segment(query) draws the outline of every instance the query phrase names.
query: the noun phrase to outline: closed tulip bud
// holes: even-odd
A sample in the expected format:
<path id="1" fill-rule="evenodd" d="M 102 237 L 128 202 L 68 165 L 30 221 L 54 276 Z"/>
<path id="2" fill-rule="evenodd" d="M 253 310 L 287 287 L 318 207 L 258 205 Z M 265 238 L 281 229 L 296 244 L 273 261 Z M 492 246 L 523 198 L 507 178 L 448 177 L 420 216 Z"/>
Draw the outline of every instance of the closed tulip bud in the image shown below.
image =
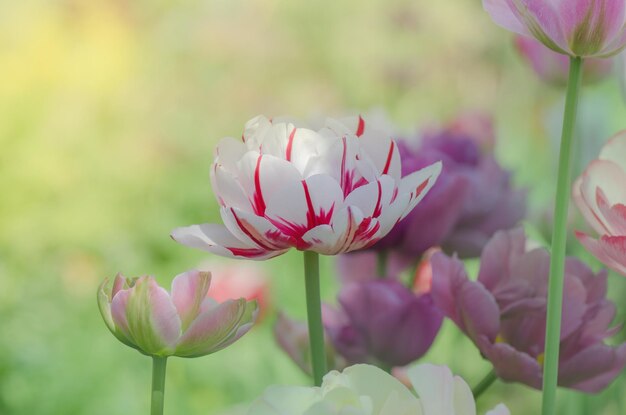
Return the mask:
<path id="1" fill-rule="evenodd" d="M 211 279 L 210 272 L 189 271 L 174 278 L 171 293 L 159 286 L 153 277 L 145 276 L 130 280 L 120 275 L 116 276 L 111 290 L 107 289 L 108 279 L 102 283 L 98 292 L 98 304 L 105 323 L 118 340 L 146 355 L 160 357 L 176 356 L 183 357 L 197 357 L 213 353 L 226 347 L 236 341 L 251 328 L 256 318 L 258 309 L 256 301 L 247 301 L 243 299 L 233 299 L 218 303 L 207 296 Z"/>
<path id="2" fill-rule="evenodd" d="M 387 368 L 407 365 L 425 354 L 432 344 L 441 326 L 443 315 L 436 307 L 429 293 L 416 295 L 399 282 L 390 279 L 347 284 L 341 291 L 338 297 L 341 308 L 336 310 L 327 308 L 324 317 L 324 324 L 335 349 L 351 363 L 373 363 Z"/>

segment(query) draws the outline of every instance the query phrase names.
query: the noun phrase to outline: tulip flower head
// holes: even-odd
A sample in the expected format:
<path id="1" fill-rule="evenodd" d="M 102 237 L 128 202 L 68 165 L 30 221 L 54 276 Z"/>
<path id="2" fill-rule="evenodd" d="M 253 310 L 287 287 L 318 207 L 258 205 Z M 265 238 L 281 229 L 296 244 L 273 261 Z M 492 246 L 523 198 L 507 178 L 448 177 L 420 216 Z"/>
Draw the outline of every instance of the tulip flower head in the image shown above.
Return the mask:
<path id="1" fill-rule="evenodd" d="M 515 44 L 519 53 L 530 66 L 541 80 L 547 83 L 555 86 L 564 87 L 567 85 L 569 72 L 569 59 L 564 55 L 555 52 L 549 49 L 539 42 L 532 38 L 519 35 L 515 37 Z M 583 82 L 590 84 L 604 80 L 611 75 L 613 68 L 613 59 L 594 59 L 590 58 L 585 60 L 583 64 Z"/>
<path id="2" fill-rule="evenodd" d="M 408 365 L 424 355 L 428 351 L 441 327 L 443 316 L 428 292 L 417 296 L 397 280 L 384 279 L 349 284 L 343 287 L 338 297 L 340 308 L 336 309 L 329 307 L 324 308 L 324 324 L 329 337 L 338 353 L 345 357 L 349 364 L 360 363 L 374 364 L 387 368 Z"/>
<path id="3" fill-rule="evenodd" d="M 598 159 L 591 162 L 587 168 L 574 184 L 573 189 L 574 200 L 588 223 L 601 237 L 596 239 L 582 232 L 577 232 L 578 239 L 586 248 L 608 267 L 626 276 L 626 131 L 623 131 L 608 141 L 602 149 Z"/>
<path id="4" fill-rule="evenodd" d="M 256 301 L 248 301 L 244 299 L 230 300 L 218 303 L 207 296 L 211 279 L 210 273 L 195 271 L 189 271 L 173 278 L 171 294 L 158 285 L 153 277 L 146 276 L 131 280 L 127 279 L 120 275 L 116 276 L 111 291 L 107 289 L 108 279 L 102 283 L 98 292 L 98 304 L 105 323 L 118 340 L 146 355 L 161 357 L 175 356 L 184 357 L 197 357 L 213 353 L 226 347 L 235 342 L 251 328 L 256 318 L 258 310 Z"/>
<path id="5" fill-rule="evenodd" d="M 484 249 L 477 282 L 470 280 L 461 261 L 436 252 L 431 259 L 432 273 L 432 294 L 437 305 L 476 345 L 484 357 L 491 361 L 498 376 L 505 381 L 522 383 L 541 390 L 546 322 L 546 310 L 550 256 L 546 249 L 540 248 L 529 250 L 523 230 L 515 230 L 497 233 Z M 560 345 L 560 358 L 558 380 L 560 386 L 591 393 L 600 392 L 626 367 L 626 343 L 616 346 L 605 345 L 604 341 L 618 330 L 609 326 L 615 315 L 615 305 L 606 298 L 607 276 L 605 270 L 596 274 L 583 263 L 574 258 L 568 258 L 565 265 L 563 311 Z"/>
<path id="6" fill-rule="evenodd" d="M 626 45 L 626 0 L 483 0 L 483 6 L 497 24 L 511 31 L 524 36 L 533 37 L 556 52 L 574 57 L 608 57 L 619 53 Z"/>
<path id="7" fill-rule="evenodd" d="M 260 115 L 248 122 L 241 139 L 226 138 L 219 143 L 211 174 L 212 184 L 220 206 L 224 225 L 204 224 L 175 229 L 171 236 L 178 242 L 223 256 L 261 260 L 281 255 L 291 248 L 331 255 L 369 247 L 385 235 L 420 202 L 434 184 L 441 169 L 441 163 L 437 162 L 402 178 L 400 156 L 396 142 L 373 128 L 361 117 L 341 122 L 329 120 L 326 127 L 317 132 L 288 123 L 275 123 Z"/>
<path id="8" fill-rule="evenodd" d="M 426 364 L 415 366 L 407 371 L 417 397 L 402 383 L 386 372 L 373 366 L 361 364 L 349 367 L 341 372 L 333 371 L 325 376 L 321 387 L 271 386 L 249 408 L 248 415 L 300 415 L 311 414 L 338 415 L 342 414 L 363 415 L 462 415 L 476 413 L 476 405 L 470 389 L 463 379 L 453 375 L 448 368 Z M 508 409 L 500 404 L 486 415 L 509 415 Z"/>

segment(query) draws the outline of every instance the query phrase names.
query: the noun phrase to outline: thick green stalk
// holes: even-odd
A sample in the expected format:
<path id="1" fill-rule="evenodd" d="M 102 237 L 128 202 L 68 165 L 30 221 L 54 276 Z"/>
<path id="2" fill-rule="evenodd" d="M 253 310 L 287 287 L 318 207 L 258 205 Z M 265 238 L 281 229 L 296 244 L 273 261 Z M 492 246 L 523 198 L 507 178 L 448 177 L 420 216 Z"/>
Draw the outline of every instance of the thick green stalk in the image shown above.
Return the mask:
<path id="1" fill-rule="evenodd" d="M 559 160 L 552 241 L 549 283 L 543 378 L 542 415 L 554 415 L 556 408 L 556 395 L 558 376 L 559 353 L 564 281 L 564 273 L 567 233 L 567 219 L 570 196 L 571 174 L 572 144 L 577 112 L 579 94 L 582 76 L 582 58 L 570 58 L 570 68 L 566 99 Z"/>
<path id="2" fill-rule="evenodd" d="M 311 251 L 304 251 L 304 261 L 307 315 L 310 343 L 312 368 L 314 381 L 316 386 L 321 385 L 323 376 L 327 373 L 326 362 L 326 354 L 324 336 L 321 313 L 321 304 L 319 270 L 319 254 Z"/>
<path id="3" fill-rule="evenodd" d="M 497 380 L 497 376 L 494 370 L 492 369 L 472 390 L 475 400 L 480 396 Z"/>
<path id="4" fill-rule="evenodd" d="M 167 357 L 158 357 L 154 356 L 153 359 L 152 385 L 151 404 L 151 415 L 163 415 L 165 380 Z"/>

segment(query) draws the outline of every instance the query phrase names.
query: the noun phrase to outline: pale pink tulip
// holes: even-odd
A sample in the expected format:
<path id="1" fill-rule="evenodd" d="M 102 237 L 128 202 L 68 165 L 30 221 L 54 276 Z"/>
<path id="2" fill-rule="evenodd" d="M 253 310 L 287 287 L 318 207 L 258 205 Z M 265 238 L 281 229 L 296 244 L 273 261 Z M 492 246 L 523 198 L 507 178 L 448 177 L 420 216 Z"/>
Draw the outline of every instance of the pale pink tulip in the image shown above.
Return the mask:
<path id="1" fill-rule="evenodd" d="M 606 57 L 618 53 L 626 46 L 625 13 L 626 0 L 483 0 L 483 6 L 497 24 L 515 33 L 535 38 L 549 48 L 561 54 L 578 57 Z"/>
<path id="2" fill-rule="evenodd" d="M 360 116 L 339 122 L 329 119 L 326 127 L 317 132 L 288 123 L 275 123 L 260 115 L 248 122 L 241 139 L 227 138 L 219 142 L 211 174 L 212 184 L 220 206 L 224 225 L 204 224 L 175 229 L 172 234 L 173 239 L 183 244 L 224 256 L 260 260 L 281 255 L 291 248 L 333 255 L 369 247 L 383 237 L 418 204 L 435 182 L 441 169 L 441 163 L 436 163 L 405 177 L 401 176 L 400 156 L 396 143 L 386 135 L 373 128 Z"/>
<path id="3" fill-rule="evenodd" d="M 573 191 L 574 200 L 587 221 L 600 236 L 598 240 L 582 232 L 577 232 L 577 236 L 581 243 L 603 263 L 614 270 L 626 276 L 626 131 L 622 131 L 605 144 L 600 153 L 599 158 L 591 162 L 587 168 L 574 184 Z"/>
<path id="4" fill-rule="evenodd" d="M 235 342 L 251 328 L 256 318 L 258 310 L 256 301 L 249 302 L 242 298 L 236 300 L 232 299 L 219 303 L 207 296 L 211 279 L 210 273 L 195 271 L 189 271 L 173 278 L 171 294 L 158 285 L 153 277 L 145 276 L 133 280 L 129 280 L 120 275 L 116 276 L 111 291 L 107 289 L 108 279 L 102 283 L 98 292 L 98 302 L 101 314 L 109 330 L 123 343 L 147 355 L 163 357 L 171 356 L 188 357 L 197 357 L 213 353 L 226 347 Z"/>

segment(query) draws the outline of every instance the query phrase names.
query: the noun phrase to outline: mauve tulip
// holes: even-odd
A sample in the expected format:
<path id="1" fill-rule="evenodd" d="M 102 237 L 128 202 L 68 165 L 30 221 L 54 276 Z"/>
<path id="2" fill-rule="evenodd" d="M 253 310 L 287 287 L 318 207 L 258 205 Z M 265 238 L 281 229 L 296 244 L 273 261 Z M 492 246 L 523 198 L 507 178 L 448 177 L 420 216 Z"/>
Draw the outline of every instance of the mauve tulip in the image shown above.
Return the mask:
<path id="1" fill-rule="evenodd" d="M 392 376 L 380 369 L 369 365 L 359 364 L 347 368 L 342 372 L 332 371 L 325 376 L 321 387 L 281 386 L 270 386 L 249 408 L 248 415 L 476 415 L 476 404 L 470 388 L 462 378 L 453 375 L 447 367 L 428 364 L 417 365 L 408 369 L 407 374 L 417 395 Z M 485 415 L 509 415 L 509 410 L 501 403 Z"/>
<path id="2" fill-rule="evenodd" d="M 478 256 L 488 240 L 496 231 L 515 227 L 525 214 L 526 192 L 511 187 L 510 173 L 499 165 L 482 138 L 460 129 L 456 123 L 450 128 L 427 134 L 416 147 L 407 141 L 398 141 L 402 162 L 402 174 L 407 175 L 430 164 L 435 160 L 442 160 L 443 168 L 437 184 L 417 207 L 384 238 L 375 245 L 372 249 L 395 251 L 412 258 L 420 257 L 428 248 L 441 245 L 446 252 L 454 252 L 464 258 Z M 490 135 L 485 129 L 484 134 Z"/>
<path id="3" fill-rule="evenodd" d="M 547 48 L 543 44 L 532 38 L 519 35 L 514 39 L 517 49 L 526 62 L 530 65 L 539 78 L 546 83 L 563 87 L 567 85 L 569 74 L 569 60 L 567 56 L 555 52 Z M 583 82 L 589 84 L 595 83 L 603 80 L 611 75 L 613 68 L 613 59 L 595 59 L 591 58 L 585 60 L 583 64 Z"/>
<path id="4" fill-rule="evenodd" d="M 340 309 L 328 307 L 324 309 L 324 323 L 328 336 L 338 353 L 345 357 L 349 364 L 358 363 L 371 363 L 385 367 L 404 366 L 416 360 L 425 354 L 432 344 L 441 326 L 443 316 L 435 306 L 429 293 L 416 295 L 399 282 L 389 279 L 347 284 L 343 287 L 338 296 Z"/>
<path id="5" fill-rule="evenodd" d="M 248 121 L 242 139 L 226 138 L 219 143 L 211 173 L 212 185 L 221 208 L 221 215 L 225 225 L 205 224 L 175 229 L 171 236 L 178 242 L 223 256 L 261 260 L 281 255 L 291 248 L 331 255 L 352 251 L 369 247 L 385 235 L 420 202 L 434 184 L 442 166 L 437 160 L 411 175 L 401 177 L 400 155 L 396 143 L 390 138 L 369 125 L 361 116 L 341 122 L 329 120 L 326 127 L 317 132 L 288 123 L 273 122 L 261 116 Z"/>
<path id="6" fill-rule="evenodd" d="M 123 343 L 147 355 L 162 357 L 172 356 L 187 357 L 198 357 L 216 352 L 235 342 L 251 328 L 256 318 L 258 309 L 256 301 L 249 302 L 244 299 L 230 300 L 219 303 L 207 296 L 211 279 L 210 273 L 193 270 L 176 276 L 172 283 L 171 294 L 159 286 L 153 277 L 146 276 L 131 280 L 127 279 L 120 275 L 116 276 L 111 291 L 107 289 L 108 279 L 102 283 L 98 292 L 98 302 L 101 314 L 109 330 Z"/>
<path id="7" fill-rule="evenodd" d="M 597 233 L 601 235 L 597 240 L 582 232 L 577 232 L 577 236 L 581 243 L 602 262 L 612 269 L 626 276 L 626 131 L 622 131 L 606 143 L 602 149 L 598 159 L 591 162 L 587 168 L 574 184 L 573 189 L 573 196 L 576 203 L 586 220 Z"/>
<path id="8" fill-rule="evenodd" d="M 523 230 L 518 229 L 506 232 L 498 232 L 484 249 L 477 281 L 470 280 L 461 261 L 439 253 L 433 255 L 431 262 L 433 278 L 432 294 L 435 302 L 477 346 L 484 357 L 491 361 L 498 376 L 505 381 L 519 382 L 538 389 L 542 387 L 542 371 L 546 322 L 546 310 L 550 256 L 546 249 L 540 248 L 529 250 Z M 571 257 L 566 260 L 558 385 L 591 393 L 600 392 L 626 367 L 626 343 L 616 346 L 605 345 L 604 341 L 619 329 L 609 327 L 615 315 L 615 305 L 606 298 L 607 276 L 605 270 L 596 274 L 579 260 Z"/>
<path id="9" fill-rule="evenodd" d="M 518 34 L 535 38 L 549 48 L 559 53 L 575 57 L 607 57 L 620 52 L 626 45 L 626 25 L 625 0 L 483 0 L 483 6 L 497 24 Z"/>

